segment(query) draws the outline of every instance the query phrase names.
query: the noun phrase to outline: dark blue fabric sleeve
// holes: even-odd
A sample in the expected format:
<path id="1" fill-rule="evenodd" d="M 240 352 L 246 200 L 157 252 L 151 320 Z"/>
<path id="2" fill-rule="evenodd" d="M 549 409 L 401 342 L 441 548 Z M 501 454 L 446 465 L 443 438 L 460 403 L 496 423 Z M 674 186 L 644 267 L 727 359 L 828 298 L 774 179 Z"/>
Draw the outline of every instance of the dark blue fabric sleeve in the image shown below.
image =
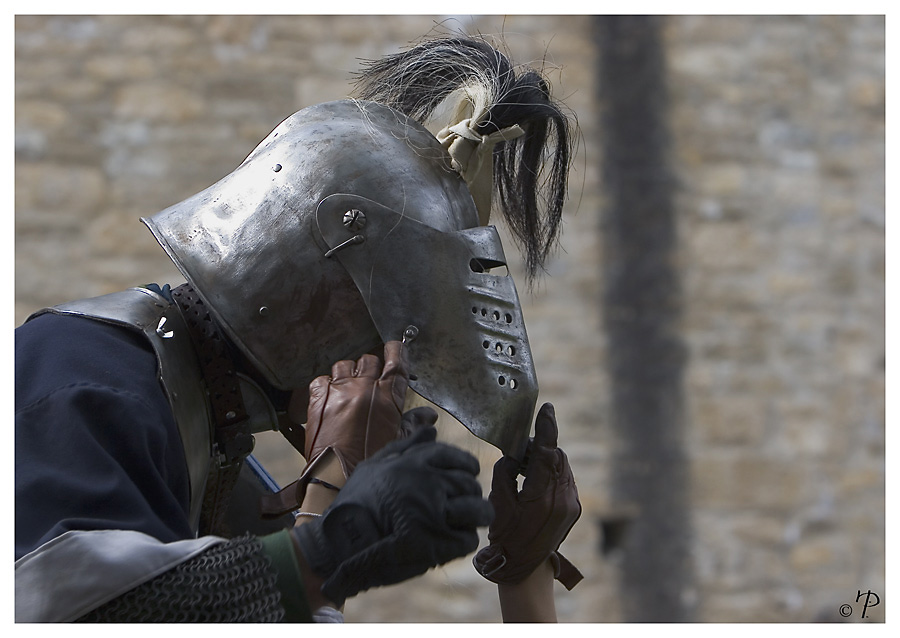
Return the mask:
<path id="1" fill-rule="evenodd" d="M 44 314 L 16 329 L 15 342 L 15 545 L 16 559 L 69 530 L 124 529 L 144 532 L 164 542 L 194 537 L 188 521 L 189 481 L 180 435 L 158 377 L 156 357 L 145 337 L 136 331 L 84 318 Z"/>

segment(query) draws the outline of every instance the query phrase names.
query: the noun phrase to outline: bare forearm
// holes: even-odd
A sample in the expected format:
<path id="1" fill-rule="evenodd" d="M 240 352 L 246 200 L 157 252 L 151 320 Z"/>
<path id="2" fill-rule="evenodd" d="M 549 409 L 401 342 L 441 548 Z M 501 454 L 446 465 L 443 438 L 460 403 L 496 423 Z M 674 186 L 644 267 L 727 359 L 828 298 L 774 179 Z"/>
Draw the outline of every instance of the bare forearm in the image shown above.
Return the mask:
<path id="1" fill-rule="evenodd" d="M 557 622 L 553 589 L 554 571 L 552 565 L 548 559 L 523 581 L 514 585 L 498 585 L 499 595 L 503 622 Z"/>
<path id="2" fill-rule="evenodd" d="M 301 506 L 301 512 L 321 514 L 329 507 L 337 495 L 337 491 L 318 483 L 310 483 Z M 346 481 L 340 463 L 335 455 L 331 454 L 317 469 L 314 477 L 340 489 Z M 306 522 L 309 517 L 301 516 L 298 520 L 298 525 Z"/>

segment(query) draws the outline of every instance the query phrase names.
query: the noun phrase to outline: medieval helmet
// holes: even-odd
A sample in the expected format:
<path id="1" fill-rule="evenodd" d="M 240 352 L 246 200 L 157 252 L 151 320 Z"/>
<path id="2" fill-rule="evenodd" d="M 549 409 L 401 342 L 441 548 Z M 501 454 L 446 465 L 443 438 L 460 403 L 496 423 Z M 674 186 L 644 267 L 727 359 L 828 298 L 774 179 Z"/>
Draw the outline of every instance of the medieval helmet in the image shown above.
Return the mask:
<path id="1" fill-rule="evenodd" d="M 496 82 L 498 52 L 481 41 L 439 40 L 372 64 L 363 78 L 363 97 L 318 104 L 295 113 L 278 125 L 235 170 L 207 189 L 143 220 L 243 355 L 274 387 L 286 390 L 304 387 L 338 360 L 357 357 L 388 340 L 404 340 L 411 373 L 410 387 L 457 418 L 474 433 L 515 457 L 523 452 L 537 395 L 537 383 L 517 293 L 495 227 L 483 225 L 489 216 L 492 166 L 526 165 L 515 157 L 545 141 L 547 116 L 520 109 L 519 121 L 495 116 L 510 111 L 510 87 L 518 86 L 511 68 L 501 84 Z M 462 89 L 465 117 L 434 136 L 420 122 L 451 92 Z M 428 66 L 438 59 L 442 76 L 455 67 L 458 78 L 435 85 L 410 85 L 410 63 Z M 537 236 L 533 209 L 518 235 L 530 249 L 542 242 L 545 255 L 549 238 Z M 491 58 L 473 81 L 473 54 Z M 514 180 L 504 179 L 497 191 L 510 191 Z M 511 159 L 497 163 L 504 151 Z M 494 82 L 487 91 L 484 77 Z"/>

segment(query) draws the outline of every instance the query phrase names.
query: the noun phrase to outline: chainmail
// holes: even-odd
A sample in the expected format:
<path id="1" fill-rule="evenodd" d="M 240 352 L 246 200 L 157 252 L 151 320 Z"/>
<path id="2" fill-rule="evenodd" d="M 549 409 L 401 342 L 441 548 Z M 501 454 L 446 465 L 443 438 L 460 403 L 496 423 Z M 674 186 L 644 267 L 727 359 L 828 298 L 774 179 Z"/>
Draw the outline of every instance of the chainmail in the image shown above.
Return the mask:
<path id="1" fill-rule="evenodd" d="M 254 537 L 248 535 L 229 540 L 212 547 L 191 559 L 82 616 L 77 622 L 217 622 L 280 622 L 284 615 L 276 582 L 276 574 L 259 541 Z"/>

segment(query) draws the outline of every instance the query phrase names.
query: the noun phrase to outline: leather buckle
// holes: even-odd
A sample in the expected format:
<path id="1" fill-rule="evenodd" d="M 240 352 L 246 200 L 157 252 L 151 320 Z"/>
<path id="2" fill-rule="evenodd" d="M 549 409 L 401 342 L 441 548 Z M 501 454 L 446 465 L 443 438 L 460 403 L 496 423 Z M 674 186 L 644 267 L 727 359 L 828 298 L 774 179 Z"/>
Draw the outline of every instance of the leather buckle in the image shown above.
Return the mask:
<path id="1" fill-rule="evenodd" d="M 507 562 L 505 554 L 501 553 L 494 556 L 484 563 L 482 567 L 482 575 L 486 577 L 493 575 L 505 566 Z"/>

